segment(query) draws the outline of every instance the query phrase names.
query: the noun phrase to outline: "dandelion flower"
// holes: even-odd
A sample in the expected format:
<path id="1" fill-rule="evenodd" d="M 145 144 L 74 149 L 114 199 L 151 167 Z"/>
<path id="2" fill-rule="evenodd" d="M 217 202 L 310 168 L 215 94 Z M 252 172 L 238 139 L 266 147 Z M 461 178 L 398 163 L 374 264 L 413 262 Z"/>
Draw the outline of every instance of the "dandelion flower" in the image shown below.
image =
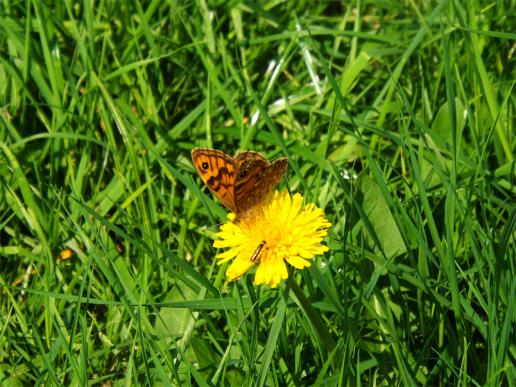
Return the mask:
<path id="1" fill-rule="evenodd" d="M 291 197 L 287 191 L 281 192 L 276 191 L 269 199 L 254 207 L 237 223 L 232 222 L 235 218 L 234 214 L 229 214 L 229 221 L 221 226 L 217 235 L 218 239 L 214 242 L 214 247 L 228 249 L 216 256 L 220 264 L 233 260 L 226 273 L 229 280 L 237 279 L 249 270 L 254 264 L 258 264 L 254 280 L 254 284 L 267 284 L 272 287 L 277 287 L 280 282 L 288 277 L 286 262 L 296 268 L 301 269 L 310 265 L 313 257 L 328 251 L 328 247 L 322 244 L 323 239 L 327 234 L 327 230 L 331 225 L 324 216 L 324 212 L 313 204 L 303 205 L 303 198 L 299 193 Z"/>

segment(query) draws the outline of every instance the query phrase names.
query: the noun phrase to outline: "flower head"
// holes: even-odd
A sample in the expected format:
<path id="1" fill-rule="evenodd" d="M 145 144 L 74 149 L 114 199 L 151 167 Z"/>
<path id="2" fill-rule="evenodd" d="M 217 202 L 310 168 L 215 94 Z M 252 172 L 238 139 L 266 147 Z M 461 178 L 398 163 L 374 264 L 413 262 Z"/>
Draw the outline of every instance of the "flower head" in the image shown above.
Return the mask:
<path id="1" fill-rule="evenodd" d="M 303 205 L 303 198 L 299 193 L 292 196 L 286 191 L 276 192 L 269 198 L 253 208 L 241 218 L 238 223 L 233 222 L 235 215 L 231 214 L 227 223 L 223 224 L 217 234 L 218 238 L 214 243 L 214 247 L 229 249 L 217 255 L 220 264 L 234 259 L 225 274 L 229 280 L 233 280 L 241 276 L 251 268 L 254 264 L 258 264 L 254 284 L 267 284 L 275 288 L 280 282 L 288 277 L 285 261 L 296 268 L 301 269 L 310 265 L 310 261 L 314 256 L 328 251 L 328 247 L 321 243 L 331 225 L 324 216 L 324 212 L 313 204 Z"/>

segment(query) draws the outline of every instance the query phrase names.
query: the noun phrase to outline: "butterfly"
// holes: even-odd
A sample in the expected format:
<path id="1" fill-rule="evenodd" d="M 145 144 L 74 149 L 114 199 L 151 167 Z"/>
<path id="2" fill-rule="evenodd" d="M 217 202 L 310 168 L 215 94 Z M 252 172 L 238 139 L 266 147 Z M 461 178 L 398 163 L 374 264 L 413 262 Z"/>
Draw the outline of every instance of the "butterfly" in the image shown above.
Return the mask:
<path id="1" fill-rule="evenodd" d="M 222 204 L 236 215 L 235 222 L 239 221 L 245 213 L 265 199 L 272 190 L 279 182 L 287 170 L 288 158 L 278 158 L 271 163 L 259 153 L 252 151 L 239 152 L 234 158 L 221 151 L 207 148 L 194 148 L 191 153 L 193 163 L 198 173 L 203 181 Z"/>

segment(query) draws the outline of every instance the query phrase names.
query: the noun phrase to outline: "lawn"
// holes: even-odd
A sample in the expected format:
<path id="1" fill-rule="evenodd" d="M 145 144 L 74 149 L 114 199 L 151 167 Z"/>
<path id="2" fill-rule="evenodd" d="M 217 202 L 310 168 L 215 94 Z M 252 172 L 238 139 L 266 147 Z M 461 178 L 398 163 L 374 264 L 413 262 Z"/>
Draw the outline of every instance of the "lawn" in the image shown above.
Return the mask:
<path id="1" fill-rule="evenodd" d="M 461 385 L 516 386 L 516 260 L 515 111 L 516 3 L 512 1 L 407 0 L 317 1 L 82 1 L 0 0 L 0 385 L 149 385 L 250 386 Z M 316 253 L 296 231 L 316 226 L 312 221 L 302 226 L 287 217 L 286 205 L 279 207 L 275 221 L 286 226 L 256 227 L 256 233 L 283 231 L 298 248 L 312 251 L 303 270 L 287 264 L 288 279 L 259 285 L 261 276 L 273 273 L 267 263 L 275 243 L 265 239 L 250 256 L 249 271 L 230 276 L 234 261 L 221 261 L 221 229 L 240 226 L 227 218 L 229 212 L 204 186 L 189 155 L 195 147 L 219 149 L 231 157 L 241 150 L 255 150 L 269 160 L 288 157 L 288 168 L 275 190 L 288 198 L 302 197 L 303 214 L 312 209 L 331 224 Z M 271 191 L 255 186 L 246 195 Z"/>

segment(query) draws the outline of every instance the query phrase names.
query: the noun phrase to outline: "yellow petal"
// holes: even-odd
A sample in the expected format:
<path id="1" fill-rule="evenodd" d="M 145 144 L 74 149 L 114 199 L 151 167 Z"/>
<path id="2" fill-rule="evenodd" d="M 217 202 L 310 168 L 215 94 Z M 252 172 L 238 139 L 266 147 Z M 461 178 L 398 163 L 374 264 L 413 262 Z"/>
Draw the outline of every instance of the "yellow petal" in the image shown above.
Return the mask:
<path id="1" fill-rule="evenodd" d="M 310 266 L 311 263 L 308 261 L 296 255 L 293 255 L 286 258 L 286 259 L 289 264 L 298 269 L 302 269 L 306 267 Z"/>

